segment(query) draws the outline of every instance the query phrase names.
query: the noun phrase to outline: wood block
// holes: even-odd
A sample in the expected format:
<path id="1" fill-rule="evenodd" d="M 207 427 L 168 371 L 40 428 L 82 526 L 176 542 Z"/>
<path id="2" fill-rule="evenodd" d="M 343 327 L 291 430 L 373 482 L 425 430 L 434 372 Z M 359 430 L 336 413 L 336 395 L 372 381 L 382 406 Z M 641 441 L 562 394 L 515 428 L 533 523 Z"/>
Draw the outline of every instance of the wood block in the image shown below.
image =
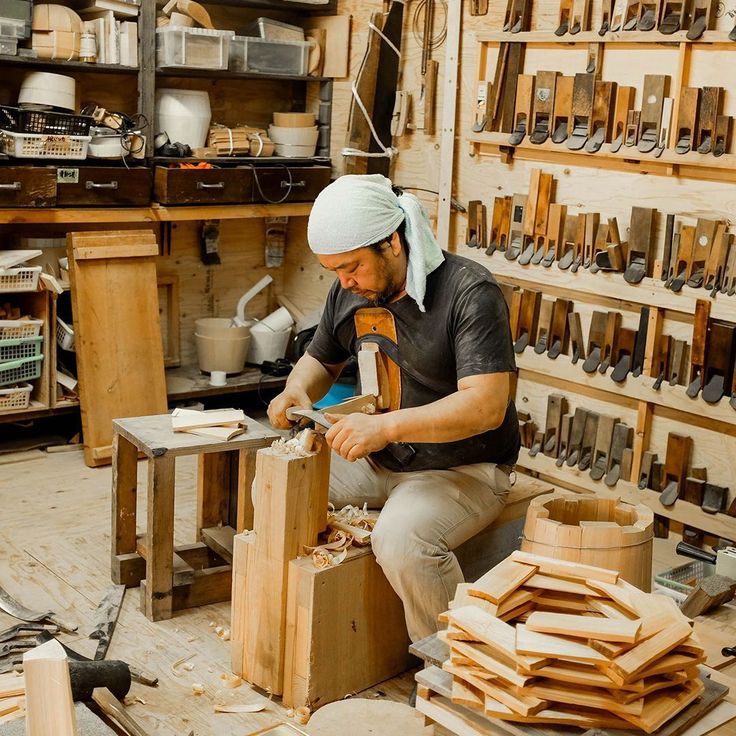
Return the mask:
<path id="1" fill-rule="evenodd" d="M 716 403 L 732 388 L 734 361 L 734 356 L 736 325 L 711 320 L 708 349 L 704 374 L 702 396 L 703 400 L 712 404 Z"/>
<path id="2" fill-rule="evenodd" d="M 572 96 L 571 117 L 571 122 L 568 127 L 569 135 L 566 146 L 571 150 L 580 150 L 585 144 L 591 133 L 592 116 L 595 90 L 595 75 L 577 73 L 575 77 Z"/>
<path id="3" fill-rule="evenodd" d="M 552 131 L 551 127 L 553 118 L 556 81 L 559 73 L 555 71 L 537 71 L 532 120 L 530 132 L 530 143 L 540 144 L 546 141 Z"/>
<path id="4" fill-rule="evenodd" d="M 723 223 L 718 223 L 717 229 L 705 269 L 704 278 L 703 282 L 706 289 L 711 290 L 713 296 L 721 287 L 724 281 L 725 269 L 728 253 L 731 243 L 732 236 L 727 231 L 727 226 Z"/>
<path id="5" fill-rule="evenodd" d="M 312 709 L 344 697 L 345 693 L 363 690 L 398 674 L 409 666 L 408 641 L 402 603 L 389 584 L 370 549 L 353 547 L 340 565 L 316 569 L 310 557 L 289 562 L 284 685 L 283 703 L 290 707 L 306 706 Z"/>
<path id="6" fill-rule="evenodd" d="M 607 658 L 594 650 L 589 646 L 573 640 L 536 632 L 529 629 L 527 625 L 517 623 L 516 630 L 516 651 L 520 654 L 533 655 L 570 662 L 589 664 L 595 664 L 608 662 Z"/>
<path id="7" fill-rule="evenodd" d="M 537 341 L 534 347 L 535 353 L 540 354 L 544 353 L 547 349 L 549 344 L 549 336 L 553 311 L 553 301 L 548 299 L 542 298 L 537 330 Z"/>
<path id="8" fill-rule="evenodd" d="M 451 641 L 451 656 L 458 654 L 482 668 L 494 674 L 515 686 L 522 687 L 528 683 L 531 678 L 517 673 L 515 666 L 508 665 L 496 658 L 493 651 L 485 645 L 458 641 Z M 439 632 L 438 637 L 442 640 L 448 641 L 444 632 Z"/>
<path id="9" fill-rule="evenodd" d="M 596 371 L 600 365 L 606 333 L 606 328 L 609 315 L 605 312 L 594 311 L 591 318 L 586 355 L 586 359 L 583 365 L 583 370 L 588 373 L 592 373 Z"/>
<path id="10" fill-rule="evenodd" d="M 524 232 L 523 227 L 525 211 L 527 204 L 527 197 L 524 195 L 514 195 L 512 201 L 509 232 L 509 241 L 504 256 L 508 260 L 515 260 L 521 253 L 524 241 Z"/>
<path id="11" fill-rule="evenodd" d="M 585 596 L 596 595 L 603 595 L 591 586 L 573 581 L 568 579 L 560 578 L 545 574 L 537 573 L 525 582 L 525 589 L 532 590 L 538 589 Z"/>
<path id="12" fill-rule="evenodd" d="M 696 87 L 683 87 L 681 91 L 678 113 L 678 129 L 676 135 L 676 153 L 685 154 L 697 147 L 696 137 L 699 133 L 698 117 L 701 89 Z"/>
<path id="13" fill-rule="evenodd" d="M 534 99 L 535 79 L 533 75 L 520 74 L 517 79 L 514 113 L 513 132 L 508 142 L 512 145 L 517 145 L 524 138 L 531 123 L 532 113 L 532 107 Z"/>
<path id="14" fill-rule="evenodd" d="M 716 131 L 713 149 L 713 156 L 719 157 L 726 153 L 731 151 L 731 141 L 733 117 L 725 115 L 718 115 L 716 123 Z"/>
<path id="15" fill-rule="evenodd" d="M 636 89 L 633 87 L 619 85 L 616 92 L 616 100 L 611 131 L 612 151 L 619 150 L 624 141 L 629 114 L 634 107 Z"/>
<path id="16" fill-rule="evenodd" d="M 659 142 L 660 131 L 662 122 L 662 115 L 664 100 L 667 96 L 669 84 L 669 77 L 665 75 L 645 75 L 642 97 L 642 107 L 639 128 L 637 146 L 638 150 L 643 153 L 650 152 L 656 147 Z"/>
<path id="17" fill-rule="evenodd" d="M 566 401 L 564 396 L 560 394 L 550 394 L 548 398 L 545 433 L 543 443 L 543 451 L 546 456 L 551 457 L 557 457 L 559 453 L 559 448 L 562 416 L 565 410 Z"/>
<path id="18" fill-rule="evenodd" d="M 691 364 L 689 382 L 687 393 L 693 399 L 705 384 L 705 367 L 708 344 L 711 301 L 698 299 L 696 303 L 691 354 Z"/>
<path id="19" fill-rule="evenodd" d="M 534 611 L 527 620 L 526 627 L 532 631 L 575 638 L 595 639 L 612 642 L 636 643 L 641 623 L 635 620 L 611 619 L 560 613 L 553 613 Z"/>
<path id="20" fill-rule="evenodd" d="M 504 54 L 499 54 L 499 59 L 503 59 L 503 63 L 498 66 L 496 70 L 498 80 L 494 76 L 494 90 L 498 90 L 497 97 L 494 103 L 494 121 L 491 129 L 510 134 L 514 129 L 515 103 L 518 79 L 522 72 L 524 64 L 525 45 L 521 43 L 500 44 L 506 48 Z"/>
<path id="21" fill-rule="evenodd" d="M 564 142 L 572 130 L 572 106 L 573 88 L 575 80 L 573 76 L 562 76 L 557 79 L 556 83 L 553 120 L 551 128 L 552 134 L 552 141 L 558 144 Z"/>
<path id="22" fill-rule="evenodd" d="M 633 428 L 623 423 L 617 423 L 614 427 L 612 438 L 609 462 L 609 466 L 604 481 L 607 486 L 614 487 L 620 478 L 626 479 L 626 475 L 624 458 L 628 451 L 630 451 L 633 440 L 634 432 Z M 629 463 L 628 474 L 630 477 L 630 465 Z"/>
<path id="23" fill-rule="evenodd" d="M 650 733 L 654 732 L 702 694 L 704 690 L 703 682 L 698 678 L 685 682 L 684 687 L 656 692 L 646 700 L 644 711 L 641 716 L 635 716 L 625 715 L 626 719 L 638 727 Z"/>
<path id="24" fill-rule="evenodd" d="M 568 315 L 568 326 L 572 348 L 572 362 L 574 365 L 577 361 L 586 357 L 584 336 L 583 335 L 580 314 L 576 312 L 570 312 Z"/>
<path id="25" fill-rule="evenodd" d="M 612 363 L 618 351 L 618 339 L 622 316 L 620 312 L 609 312 L 607 316 L 605 334 L 601 352 L 601 362 L 598 369 L 601 374 L 605 373 Z"/>
<path id="26" fill-rule="evenodd" d="M 584 431 L 588 413 L 585 409 L 577 408 L 573 417 L 568 444 L 568 450 L 566 462 L 569 467 L 572 467 L 578 463 L 580 456 Z"/>
<path id="27" fill-rule="evenodd" d="M 497 249 L 505 249 L 506 241 L 508 234 L 508 215 L 510 208 L 506 208 L 507 197 L 496 197 L 494 200 L 488 246 L 485 252 L 490 255 Z M 506 209 L 506 217 L 503 217 Z"/>
<path id="28" fill-rule="evenodd" d="M 590 465 L 590 475 L 593 480 L 601 480 L 608 470 L 609 466 L 611 445 L 614 427 L 619 419 L 605 415 L 601 415 L 598 422 L 596 436 L 593 448 L 593 453 Z"/>
<path id="29" fill-rule="evenodd" d="M 652 252 L 654 244 L 655 218 L 656 210 L 650 208 L 632 207 L 631 221 L 629 231 L 629 242 L 628 260 L 624 278 L 628 282 L 634 284 L 638 283 L 646 276 L 651 276 L 652 270 Z"/>
<path id="30" fill-rule="evenodd" d="M 704 280 L 705 270 L 715 238 L 717 228 L 720 223 L 718 221 L 698 218 L 695 233 L 691 258 L 688 265 L 687 276 L 687 284 L 693 288 L 698 288 L 703 285 Z"/>
<path id="31" fill-rule="evenodd" d="M 611 131 L 616 92 L 616 83 L 599 80 L 595 82 L 591 122 L 591 136 L 586 145 L 585 150 L 591 153 L 598 151 L 603 143 L 611 141 Z"/>
<path id="32" fill-rule="evenodd" d="M 521 300 L 521 309 L 519 317 L 517 332 L 514 335 L 514 351 L 521 354 L 527 345 L 535 343 L 536 339 L 539 316 L 542 300 L 542 296 L 541 292 L 530 290 L 524 290 Z"/>
<path id="33" fill-rule="evenodd" d="M 590 29 L 591 0 L 573 0 L 571 12 L 570 27 L 569 31 L 572 36 L 582 31 L 586 31 Z"/>
<path id="34" fill-rule="evenodd" d="M 550 204 L 547 222 L 547 231 L 545 241 L 545 250 L 542 262 L 545 267 L 549 267 L 553 261 L 558 259 L 562 254 L 564 231 L 564 227 L 567 210 L 567 206 L 553 203 Z"/>

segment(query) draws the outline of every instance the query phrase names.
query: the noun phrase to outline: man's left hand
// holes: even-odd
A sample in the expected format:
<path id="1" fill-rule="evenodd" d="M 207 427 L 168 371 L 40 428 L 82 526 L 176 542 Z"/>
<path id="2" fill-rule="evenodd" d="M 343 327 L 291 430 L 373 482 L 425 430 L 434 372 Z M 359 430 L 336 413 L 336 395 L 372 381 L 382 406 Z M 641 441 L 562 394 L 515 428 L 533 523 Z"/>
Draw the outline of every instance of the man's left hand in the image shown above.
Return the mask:
<path id="1" fill-rule="evenodd" d="M 327 432 L 325 436 L 328 444 L 332 449 L 348 461 L 352 462 L 365 457 L 371 453 L 382 450 L 389 442 L 386 436 L 385 423 L 382 415 L 368 415 L 358 412 L 345 415 L 326 414 L 326 415 L 334 424 Z"/>

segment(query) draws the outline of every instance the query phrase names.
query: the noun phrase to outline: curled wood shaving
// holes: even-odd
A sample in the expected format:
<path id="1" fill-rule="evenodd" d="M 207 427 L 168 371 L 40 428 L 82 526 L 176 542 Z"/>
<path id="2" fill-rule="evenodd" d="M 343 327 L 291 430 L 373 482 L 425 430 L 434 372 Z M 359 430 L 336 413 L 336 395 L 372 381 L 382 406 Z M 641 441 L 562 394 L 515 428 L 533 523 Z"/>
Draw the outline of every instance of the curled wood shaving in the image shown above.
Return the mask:
<path id="1" fill-rule="evenodd" d="M 200 683 L 193 683 L 191 687 L 193 694 L 197 696 L 203 695 L 205 692 L 205 686 Z"/>
<path id="2" fill-rule="evenodd" d="M 256 713 L 265 710 L 266 704 L 263 703 L 259 704 L 230 704 L 214 705 L 214 713 Z"/>
<path id="3" fill-rule="evenodd" d="M 178 670 L 179 667 L 186 662 L 194 657 L 196 653 L 191 653 L 175 661 L 171 666 L 171 670 L 174 675 L 181 678 L 182 674 Z"/>
<path id="4" fill-rule="evenodd" d="M 189 672 L 193 671 L 194 667 L 194 665 L 188 662 L 187 662 L 182 665 L 182 669 L 188 672 Z"/>
<path id="5" fill-rule="evenodd" d="M 294 719 L 298 724 L 303 725 L 307 724 L 311 716 L 310 710 L 305 706 L 301 706 L 295 709 L 294 715 Z"/>
<path id="6" fill-rule="evenodd" d="M 220 675 L 220 679 L 223 686 L 229 689 L 234 689 L 239 687 L 242 683 L 242 679 L 237 675 L 233 673 L 229 673 L 225 672 Z"/>
<path id="7" fill-rule="evenodd" d="M 224 641 L 229 641 L 231 637 L 231 633 L 230 629 L 226 627 L 219 626 L 214 630 L 218 637 Z"/>
<path id="8" fill-rule="evenodd" d="M 370 535 L 377 520 L 376 515 L 369 513 L 366 504 L 362 509 L 354 506 L 346 506 L 339 511 L 335 511 L 334 507 L 330 504 L 328 512 L 328 526 L 330 530 L 326 543 L 315 547 L 305 547 L 306 552 L 311 554 L 314 565 L 318 569 L 338 565 L 345 559 L 348 549 L 353 545 L 362 546 L 370 543 Z"/>

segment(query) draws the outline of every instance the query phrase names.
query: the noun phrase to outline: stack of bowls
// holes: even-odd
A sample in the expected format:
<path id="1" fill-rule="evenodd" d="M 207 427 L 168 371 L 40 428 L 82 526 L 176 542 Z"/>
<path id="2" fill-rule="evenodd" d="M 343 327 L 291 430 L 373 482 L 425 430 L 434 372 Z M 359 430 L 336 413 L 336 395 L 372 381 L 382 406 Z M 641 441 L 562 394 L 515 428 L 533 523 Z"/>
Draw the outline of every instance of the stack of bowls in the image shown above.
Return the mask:
<path id="1" fill-rule="evenodd" d="M 274 124 L 269 126 L 269 137 L 274 143 L 276 155 L 287 157 L 310 157 L 314 155 L 319 134 L 314 115 L 307 113 L 274 113 Z"/>
<path id="2" fill-rule="evenodd" d="M 243 371 L 251 340 L 250 324 L 239 327 L 233 327 L 231 318 L 202 318 L 195 321 L 195 335 L 199 367 L 201 371 L 210 373 L 214 372 L 237 373 Z"/>

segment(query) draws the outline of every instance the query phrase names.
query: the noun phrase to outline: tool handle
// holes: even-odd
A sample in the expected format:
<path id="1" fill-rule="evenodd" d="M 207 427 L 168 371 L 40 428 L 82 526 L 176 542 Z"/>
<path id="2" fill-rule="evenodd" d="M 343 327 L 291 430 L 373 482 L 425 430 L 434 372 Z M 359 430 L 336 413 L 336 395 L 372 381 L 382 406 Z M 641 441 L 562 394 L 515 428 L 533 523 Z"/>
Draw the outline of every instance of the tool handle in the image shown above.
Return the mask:
<path id="1" fill-rule="evenodd" d="M 132 736 L 150 736 L 131 716 L 129 716 L 125 711 L 123 706 L 118 699 L 113 696 L 107 688 L 96 688 L 92 694 L 92 698 L 102 711 L 119 725 Z"/>
<path id="2" fill-rule="evenodd" d="M 721 655 L 724 656 L 736 656 L 736 647 L 724 647 L 721 651 Z"/>
<path id="3" fill-rule="evenodd" d="M 708 552 L 700 548 L 685 542 L 679 542 L 676 547 L 677 554 L 712 564 L 716 564 L 716 555 Z"/>
<path id="4" fill-rule="evenodd" d="M 385 451 L 389 453 L 397 462 L 403 466 L 407 466 L 414 457 L 416 452 L 412 445 L 402 442 L 393 442 L 395 443 L 390 443 L 385 447 Z"/>

